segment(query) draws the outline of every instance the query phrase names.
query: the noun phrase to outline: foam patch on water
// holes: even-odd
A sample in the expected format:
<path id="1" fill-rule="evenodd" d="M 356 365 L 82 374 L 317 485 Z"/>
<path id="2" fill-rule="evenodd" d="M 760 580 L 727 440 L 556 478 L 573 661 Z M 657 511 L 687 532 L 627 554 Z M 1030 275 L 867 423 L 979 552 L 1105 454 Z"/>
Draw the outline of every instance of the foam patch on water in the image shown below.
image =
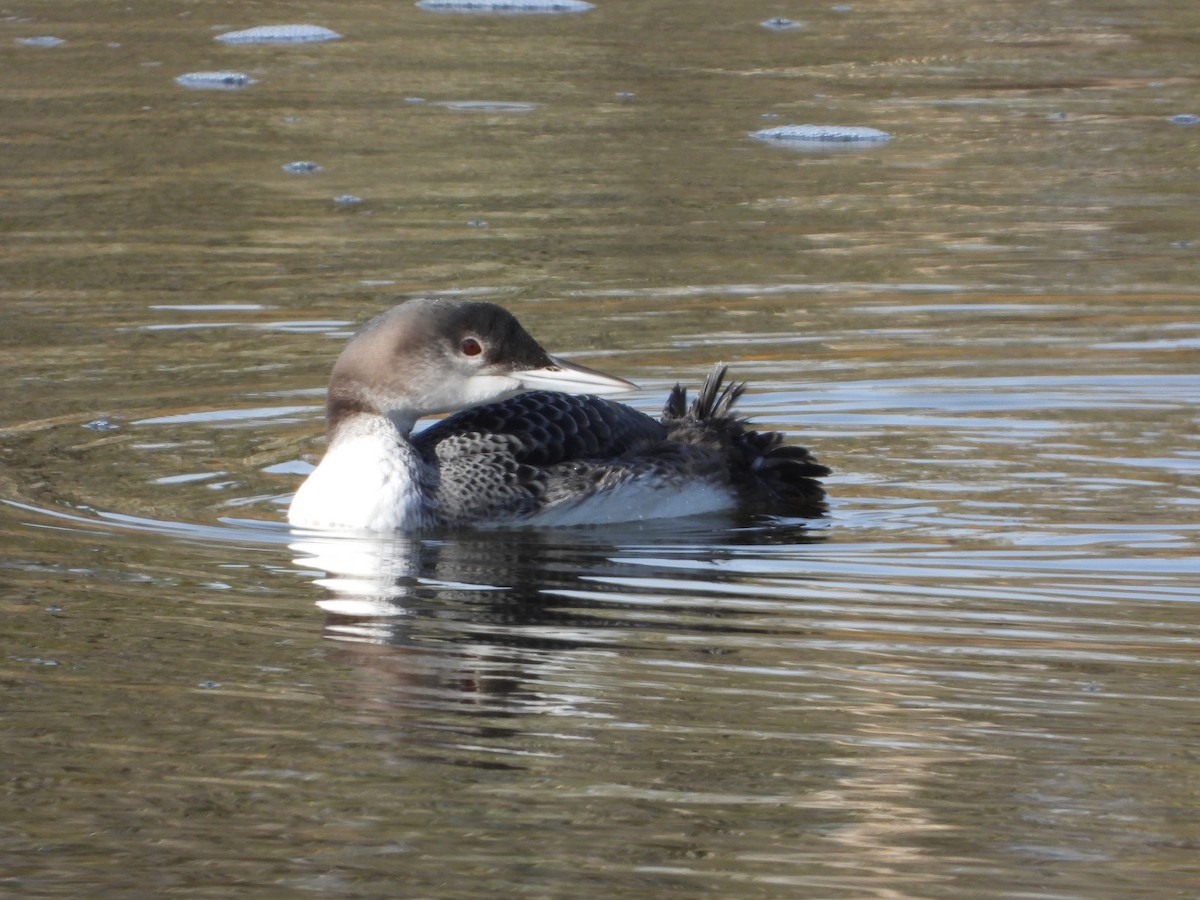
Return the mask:
<path id="1" fill-rule="evenodd" d="M 860 126 L 830 126 L 805 124 L 803 125 L 785 125 L 753 132 L 749 136 L 759 140 L 778 142 L 799 146 L 848 146 L 883 143 L 892 139 L 892 135 L 887 132 L 873 128 Z"/>
<path id="2" fill-rule="evenodd" d="M 47 47 L 54 47 L 67 43 L 64 39 L 59 38 L 55 36 L 46 35 L 16 39 L 16 43 L 26 46 Z"/>
<path id="3" fill-rule="evenodd" d="M 429 11 L 453 13 L 507 14 L 563 14 L 584 12 L 594 8 L 594 4 L 577 0 L 420 0 L 415 4 L 418 8 Z"/>
<path id="4" fill-rule="evenodd" d="M 219 35 L 214 40 L 228 44 L 279 44 L 323 42 L 341 39 L 342 35 L 327 28 L 308 24 L 275 25 L 260 26 Z"/>
<path id="5" fill-rule="evenodd" d="M 311 161 L 295 161 L 281 165 L 281 169 L 290 174 L 301 175 L 318 174 L 324 171 L 324 168 L 318 163 Z"/>
<path id="6" fill-rule="evenodd" d="M 179 76 L 174 80 L 181 86 L 195 90 L 237 90 L 253 85 L 256 81 L 244 73 L 231 71 L 212 71 L 210 72 L 192 72 Z"/>
<path id="7" fill-rule="evenodd" d="M 519 113 L 531 112 L 536 109 L 536 104 L 519 102 L 489 101 L 445 101 L 437 104 L 447 109 L 463 112 Z"/>

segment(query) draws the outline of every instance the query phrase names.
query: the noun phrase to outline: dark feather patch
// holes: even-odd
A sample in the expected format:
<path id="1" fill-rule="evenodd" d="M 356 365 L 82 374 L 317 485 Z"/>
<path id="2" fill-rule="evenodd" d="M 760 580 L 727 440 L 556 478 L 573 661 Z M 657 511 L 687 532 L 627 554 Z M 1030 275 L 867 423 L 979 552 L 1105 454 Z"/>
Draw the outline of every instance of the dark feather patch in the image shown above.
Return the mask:
<path id="1" fill-rule="evenodd" d="M 535 391 L 456 414 L 413 436 L 412 444 L 437 474 L 436 499 L 431 511 L 445 526 L 484 521 L 517 520 L 558 505 L 571 505 L 642 476 L 684 488 L 695 483 L 725 485 L 746 508 L 799 515 L 820 515 L 824 491 L 817 479 L 829 473 L 805 448 L 785 444 L 780 432 L 757 432 L 733 410 L 746 385 L 726 382 L 726 366 L 716 366 L 689 406 L 685 389 L 678 385 L 670 392 L 661 423 L 629 407 L 600 398 Z"/>
<path id="2" fill-rule="evenodd" d="M 831 470 L 818 462 L 806 448 L 783 444 L 784 436 L 777 432 L 761 432 L 753 430 L 746 419 L 732 411 L 735 404 L 745 391 L 745 383 L 726 383 L 727 367 L 719 363 L 706 379 L 692 405 L 688 406 L 686 389 L 677 384 L 671 393 L 663 412 L 663 423 L 671 430 L 667 440 L 710 447 L 724 458 L 731 482 L 746 505 L 801 515 L 819 514 L 823 509 L 824 490 L 816 479 L 829 475 Z"/>
<path id="3" fill-rule="evenodd" d="M 528 516 L 549 504 L 576 502 L 635 475 L 634 461 L 640 453 L 661 443 L 668 429 L 653 419 L 629 407 L 591 396 L 577 396 L 551 392 L 531 392 L 489 405 L 456 413 L 413 437 L 412 442 L 426 462 L 434 464 L 439 473 L 435 513 L 450 525 Z"/>

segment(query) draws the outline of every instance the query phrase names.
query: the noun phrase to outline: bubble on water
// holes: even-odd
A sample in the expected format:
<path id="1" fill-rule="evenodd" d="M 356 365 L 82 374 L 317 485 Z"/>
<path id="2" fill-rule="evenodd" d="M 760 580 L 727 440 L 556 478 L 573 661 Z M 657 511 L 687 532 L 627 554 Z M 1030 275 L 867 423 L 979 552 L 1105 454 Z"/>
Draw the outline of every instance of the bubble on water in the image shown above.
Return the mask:
<path id="1" fill-rule="evenodd" d="M 304 175 L 311 174 L 316 174 L 325 170 L 320 164 L 310 161 L 295 161 L 283 165 L 282 169 L 290 174 Z"/>
<path id="2" fill-rule="evenodd" d="M 182 86 L 194 90 L 236 90 L 244 88 L 257 82 L 244 73 L 231 71 L 212 71 L 210 72 L 192 72 L 177 77 L 175 81 Z"/>
<path id="3" fill-rule="evenodd" d="M 892 134 L 874 128 L 859 126 L 815 125 L 805 124 L 780 126 L 752 132 L 750 136 L 759 140 L 783 143 L 800 146 L 837 146 L 875 144 L 892 140 Z"/>
<path id="4" fill-rule="evenodd" d="M 95 431 L 102 431 L 115 430 L 120 427 L 106 418 L 99 418 L 88 422 L 83 425 L 84 428 Z"/>
<path id="5" fill-rule="evenodd" d="M 1192 126 L 1200 124 L 1200 115 L 1190 114 L 1179 114 L 1170 117 L 1169 121 L 1174 124 L 1179 125 Z"/>
<path id="6" fill-rule="evenodd" d="M 363 202 L 361 197 L 350 194 L 344 194 L 333 197 L 333 203 L 340 205 L 355 205 Z"/>
<path id="7" fill-rule="evenodd" d="M 342 35 L 327 28 L 308 24 L 277 25 L 259 26 L 243 30 L 230 32 L 216 36 L 215 40 L 228 44 L 280 44 L 326 42 L 340 39 Z"/>
<path id="8" fill-rule="evenodd" d="M 788 31 L 802 29 L 805 24 L 793 20 L 781 17 L 776 17 L 764 21 L 760 23 L 763 28 L 774 31 Z"/>
<path id="9" fill-rule="evenodd" d="M 26 46 L 43 47 L 54 47 L 67 43 L 63 38 L 47 35 L 24 38 L 20 38 L 16 39 L 16 43 Z"/>
<path id="10" fill-rule="evenodd" d="M 560 14 L 584 12 L 594 8 L 594 4 L 577 0 L 420 0 L 415 5 L 421 9 L 435 12 L 458 13 L 505 14 Z"/>

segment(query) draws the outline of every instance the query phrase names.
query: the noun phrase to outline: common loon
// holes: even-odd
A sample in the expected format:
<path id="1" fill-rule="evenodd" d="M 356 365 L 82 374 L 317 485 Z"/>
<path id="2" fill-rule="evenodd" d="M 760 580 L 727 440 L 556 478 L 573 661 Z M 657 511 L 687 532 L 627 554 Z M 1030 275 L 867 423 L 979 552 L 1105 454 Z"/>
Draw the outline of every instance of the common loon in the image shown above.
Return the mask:
<path id="1" fill-rule="evenodd" d="M 685 388 L 674 386 L 660 420 L 594 395 L 634 390 L 632 382 L 550 356 L 507 310 L 487 302 L 417 299 L 400 304 L 370 321 L 350 340 L 333 367 L 326 403 L 328 449 L 293 498 L 288 514 L 291 524 L 308 528 L 382 531 L 491 526 L 606 524 L 745 508 L 802 515 L 820 515 L 824 491 L 815 479 L 830 473 L 804 448 L 785 445 L 779 432 L 756 432 L 731 410 L 746 386 L 725 383 L 726 368 L 718 364 L 689 408 Z M 459 411 L 414 435 L 413 426 L 422 416 Z"/>

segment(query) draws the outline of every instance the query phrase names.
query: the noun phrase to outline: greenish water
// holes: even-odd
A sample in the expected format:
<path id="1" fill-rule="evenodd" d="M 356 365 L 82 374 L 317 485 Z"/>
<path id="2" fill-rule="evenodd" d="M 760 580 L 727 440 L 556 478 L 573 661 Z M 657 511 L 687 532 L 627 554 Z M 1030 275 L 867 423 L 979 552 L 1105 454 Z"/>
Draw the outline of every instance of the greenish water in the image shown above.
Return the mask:
<path id="1" fill-rule="evenodd" d="M 410 4 L 17 4 L 0 21 L 3 127 L 0 178 L 0 671 L 6 812 L 0 827 L 0 891 L 19 896 L 326 893 L 349 896 L 1184 897 L 1197 883 L 1197 598 L 1200 594 L 1198 127 L 1170 119 L 1199 112 L 1195 4 L 855 3 L 848 8 L 598 0 L 596 10 L 566 17 L 429 14 Z M 401 298 L 461 292 L 504 302 L 549 349 L 639 381 L 630 403 L 654 411 L 676 379 L 695 384 L 718 358 L 751 384 L 744 410 L 811 447 L 832 467 L 830 516 L 818 522 L 705 520 L 630 528 L 313 543 L 281 525 L 283 505 L 321 446 L 320 404 L 329 366 L 354 325 Z M 801 151 L 748 138 L 758 128 L 804 123 L 884 129 L 893 140 L 859 149 Z M 345 36 L 326 45 L 221 46 L 216 33 L 287 21 L 321 24 Z M 236 91 L 188 91 L 177 76 L 215 70 L 244 72 L 256 83 Z M 759 25 L 779 15 L 804 23 L 786 32 Z M 284 172 L 296 160 L 320 164 L 314 175 Z M 44 34 L 64 39 L 57 47 L 17 43 Z"/>

